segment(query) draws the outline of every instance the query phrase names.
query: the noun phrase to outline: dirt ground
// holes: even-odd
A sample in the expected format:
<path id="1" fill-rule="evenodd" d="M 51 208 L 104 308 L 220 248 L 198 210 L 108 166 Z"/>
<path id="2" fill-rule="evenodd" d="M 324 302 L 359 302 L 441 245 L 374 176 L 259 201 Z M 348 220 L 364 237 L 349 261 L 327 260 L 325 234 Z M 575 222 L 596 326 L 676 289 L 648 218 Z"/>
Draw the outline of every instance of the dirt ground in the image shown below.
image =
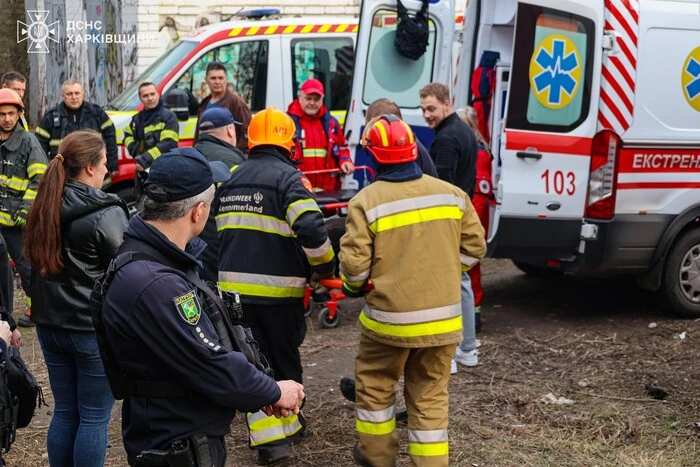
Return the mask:
<path id="1" fill-rule="evenodd" d="M 630 280 L 566 278 L 547 280 L 528 278 L 506 260 L 487 260 L 484 265 L 485 304 L 483 309 L 484 327 L 480 335 L 479 366 L 472 368 L 461 367 L 450 383 L 450 466 L 700 466 L 700 429 L 692 424 L 700 421 L 700 321 L 679 320 L 657 308 L 652 294 L 637 289 Z M 353 374 L 358 333 L 355 323 L 362 300 L 343 302 L 341 325 L 335 329 L 320 329 L 315 312 L 309 319 L 309 330 L 302 350 L 308 399 L 305 411 L 313 436 L 293 448 L 295 456 L 285 466 L 352 466 L 351 448 L 355 440 L 353 404 L 343 399 L 337 386 L 341 377 Z M 50 406 L 41 408 L 28 428 L 18 431 L 17 440 L 5 457 L 9 467 L 48 465 L 45 448 L 45 438 L 52 407 L 48 379 L 33 329 L 24 332 L 23 356 L 43 386 Z M 229 466 L 255 466 L 254 454 L 248 449 L 245 427 L 240 416 L 236 416 L 229 439 Z M 126 465 L 120 434 L 120 414 L 118 404 L 113 413 L 107 466 Z M 399 425 L 401 440 L 400 465 L 408 465 L 406 428 Z M 645 385 L 654 384 L 669 393 L 665 400 L 656 400 L 648 396 Z"/>

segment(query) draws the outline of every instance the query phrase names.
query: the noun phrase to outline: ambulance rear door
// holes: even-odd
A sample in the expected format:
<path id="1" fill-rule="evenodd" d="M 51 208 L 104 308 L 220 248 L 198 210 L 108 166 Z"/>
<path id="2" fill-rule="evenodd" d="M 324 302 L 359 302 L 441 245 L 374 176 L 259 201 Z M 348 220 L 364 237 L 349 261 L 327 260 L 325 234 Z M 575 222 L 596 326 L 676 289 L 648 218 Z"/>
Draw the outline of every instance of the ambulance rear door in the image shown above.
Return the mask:
<path id="1" fill-rule="evenodd" d="M 604 2 L 557 0 L 532 0 L 527 3 L 518 2 L 512 62 L 509 78 L 505 129 L 500 141 L 501 170 L 496 185 L 497 205 L 490 238 L 490 252 L 492 256 L 514 258 L 534 264 L 558 267 L 565 261 L 572 261 L 582 248 L 582 235 L 590 235 L 582 225 L 589 179 L 592 138 L 596 134 L 604 17 Z"/>
<path id="2" fill-rule="evenodd" d="M 358 145 L 365 124 L 365 113 L 368 106 L 378 98 L 389 98 L 399 105 L 403 118 L 427 147 L 433 139 L 433 131 L 426 124 L 422 117 L 419 94 L 420 88 L 433 81 L 449 84 L 452 60 L 455 13 L 448 0 L 431 0 L 429 4 L 429 42 L 425 54 L 416 61 L 405 58 L 396 52 L 394 45 L 397 23 L 397 6 L 394 0 L 362 1 L 353 74 L 352 93 L 344 130 L 357 166 L 370 163 L 370 158 Z M 408 8 L 412 16 L 420 9 L 420 1 L 404 0 L 403 4 Z M 362 172 L 355 175 L 361 186 L 364 181 Z"/>

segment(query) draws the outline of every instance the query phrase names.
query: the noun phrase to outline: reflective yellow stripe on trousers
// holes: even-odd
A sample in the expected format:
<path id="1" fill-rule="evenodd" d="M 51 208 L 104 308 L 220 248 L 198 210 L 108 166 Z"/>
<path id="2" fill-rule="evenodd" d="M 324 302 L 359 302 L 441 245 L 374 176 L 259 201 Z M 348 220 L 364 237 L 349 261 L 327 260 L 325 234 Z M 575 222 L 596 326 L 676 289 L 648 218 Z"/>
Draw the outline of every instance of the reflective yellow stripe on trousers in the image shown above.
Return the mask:
<path id="1" fill-rule="evenodd" d="M 284 439 L 286 438 L 284 425 L 281 420 L 274 417 L 269 417 L 261 411 L 247 414 L 247 422 L 249 430 L 250 446 L 253 447 Z"/>
<path id="2" fill-rule="evenodd" d="M 449 451 L 448 434 L 447 430 L 412 430 L 408 429 L 409 441 L 409 454 L 412 456 L 445 456 L 449 455 Z"/>
<path id="3" fill-rule="evenodd" d="M 388 312 L 372 309 L 366 306 L 360 314 L 359 320 L 366 328 L 379 334 L 397 337 L 411 337 L 430 336 L 458 331 L 462 329 L 461 304 L 457 304 L 436 308 L 404 312 Z"/>
<path id="4" fill-rule="evenodd" d="M 356 429 L 358 433 L 370 435 L 385 435 L 393 432 L 396 424 L 395 415 L 395 406 L 393 405 L 385 409 L 376 411 L 372 411 L 364 409 L 356 408 Z"/>
<path id="5" fill-rule="evenodd" d="M 219 285 L 223 291 L 236 291 L 243 295 L 276 298 L 301 298 L 304 296 L 306 284 L 306 278 L 268 275 L 237 272 L 219 271 Z"/>

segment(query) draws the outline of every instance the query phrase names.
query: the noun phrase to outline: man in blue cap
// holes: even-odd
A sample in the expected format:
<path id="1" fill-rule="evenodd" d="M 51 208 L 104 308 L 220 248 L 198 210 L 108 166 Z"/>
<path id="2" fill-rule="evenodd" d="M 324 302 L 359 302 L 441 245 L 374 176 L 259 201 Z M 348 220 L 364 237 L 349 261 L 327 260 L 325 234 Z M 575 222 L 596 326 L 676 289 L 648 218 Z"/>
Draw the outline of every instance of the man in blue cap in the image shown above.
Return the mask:
<path id="1" fill-rule="evenodd" d="M 199 137 L 194 147 L 204 155 L 210 162 L 219 161 L 224 163 L 232 171 L 245 161 L 245 155 L 235 147 L 237 143 L 235 125 L 242 124 L 235 120 L 228 108 L 214 107 L 204 111 L 199 120 Z M 220 244 L 215 221 L 215 214 L 212 209 L 209 219 L 199 237 L 206 242 L 207 247 L 200 256 L 203 267 L 201 271 L 202 279 L 215 284 L 218 279 L 218 253 Z"/>
<path id="2" fill-rule="evenodd" d="M 198 277 L 198 255 L 206 245 L 197 237 L 206 222 L 215 192 L 215 184 L 230 178 L 229 169 L 221 162 L 208 162 L 202 154 L 191 148 L 182 148 L 163 155 L 154 161 L 145 184 L 145 199 L 142 213 L 132 218 L 124 236 L 125 240 L 107 274 L 101 317 L 95 312 L 103 327 L 96 326 L 104 341 L 101 352 L 113 392 L 124 399 L 122 410 L 122 433 L 129 464 L 137 466 L 176 465 L 218 467 L 226 464 L 226 448 L 224 440 L 236 410 L 251 411 L 262 409 L 267 413 L 285 417 L 298 411 L 298 405 L 304 397 L 303 386 L 293 381 L 275 381 L 248 360 L 244 354 L 233 349 L 231 333 L 226 334 L 226 309 L 218 298 Z"/>

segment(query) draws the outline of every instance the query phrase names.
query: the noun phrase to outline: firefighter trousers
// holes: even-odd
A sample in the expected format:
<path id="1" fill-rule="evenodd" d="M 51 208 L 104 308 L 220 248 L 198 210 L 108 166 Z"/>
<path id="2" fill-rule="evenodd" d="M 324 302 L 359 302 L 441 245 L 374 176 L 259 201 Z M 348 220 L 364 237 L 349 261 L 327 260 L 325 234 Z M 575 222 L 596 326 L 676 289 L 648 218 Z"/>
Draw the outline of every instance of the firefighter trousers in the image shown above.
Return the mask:
<path id="1" fill-rule="evenodd" d="M 396 347 L 377 342 L 361 334 L 356 364 L 356 428 L 359 439 L 358 447 L 362 456 L 374 467 L 393 467 L 396 463 L 399 436 L 396 431 L 394 387 L 403 373 L 404 377 L 404 394 L 408 416 L 409 453 L 412 467 L 448 467 L 449 450 L 448 445 L 448 386 L 450 375 L 450 364 L 455 351 L 455 344 L 436 347 L 416 348 L 406 348 Z"/>
<path id="2" fill-rule="evenodd" d="M 302 367 L 299 348 L 306 334 L 306 324 L 303 301 L 297 303 L 276 305 L 263 305 L 243 304 L 243 325 L 251 329 L 263 355 L 268 359 L 276 380 L 293 380 L 302 384 Z M 249 413 L 246 418 L 249 431 L 250 447 L 256 449 L 263 449 L 267 446 L 272 446 L 286 443 L 291 439 L 303 436 L 307 422 L 301 413 L 280 419 L 266 416 L 262 411 Z"/>
<path id="3" fill-rule="evenodd" d="M 9 254 L 15 264 L 15 268 L 20 277 L 22 288 L 27 298 L 28 304 L 30 304 L 30 297 L 31 266 L 28 259 L 23 255 L 23 229 L 9 227 L 7 228 L 2 228 L 2 234 L 6 242 Z"/>

